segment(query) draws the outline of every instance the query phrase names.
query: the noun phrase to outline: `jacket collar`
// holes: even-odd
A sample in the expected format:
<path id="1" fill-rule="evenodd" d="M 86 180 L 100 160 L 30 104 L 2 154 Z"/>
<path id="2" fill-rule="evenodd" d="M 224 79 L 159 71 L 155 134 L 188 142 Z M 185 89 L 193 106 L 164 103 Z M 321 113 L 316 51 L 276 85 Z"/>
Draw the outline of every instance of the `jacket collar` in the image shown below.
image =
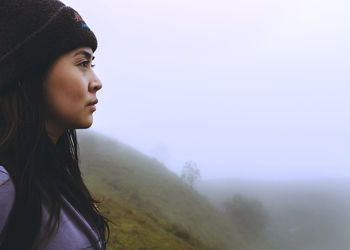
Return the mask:
<path id="1" fill-rule="evenodd" d="M 100 250 L 105 248 L 102 247 L 102 243 L 98 236 L 99 235 L 90 225 L 83 217 L 70 203 L 64 196 L 65 195 L 61 195 L 64 206 L 65 211 L 74 217 L 82 226 L 83 231 L 84 231 L 90 240 L 93 244 L 95 249 Z"/>

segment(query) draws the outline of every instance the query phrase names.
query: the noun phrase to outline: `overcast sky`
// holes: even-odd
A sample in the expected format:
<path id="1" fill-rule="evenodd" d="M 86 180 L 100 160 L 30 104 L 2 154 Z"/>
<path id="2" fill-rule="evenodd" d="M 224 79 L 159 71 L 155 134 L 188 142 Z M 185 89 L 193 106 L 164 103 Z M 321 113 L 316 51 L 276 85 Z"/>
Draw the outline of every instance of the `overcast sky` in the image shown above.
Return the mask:
<path id="1" fill-rule="evenodd" d="M 228 177 L 277 178 L 309 178 L 350 176 L 350 2 L 346 0 L 157 0 L 98 1 L 81 0 L 63 1 L 77 10 L 98 38 L 99 46 L 95 54 L 95 70 L 103 83 L 103 88 L 98 93 L 99 103 L 94 114 L 94 123 L 90 130 L 95 130 L 130 145 L 148 155 L 156 157 L 179 175 L 185 161 L 192 160 L 196 162 L 204 179 Z"/>

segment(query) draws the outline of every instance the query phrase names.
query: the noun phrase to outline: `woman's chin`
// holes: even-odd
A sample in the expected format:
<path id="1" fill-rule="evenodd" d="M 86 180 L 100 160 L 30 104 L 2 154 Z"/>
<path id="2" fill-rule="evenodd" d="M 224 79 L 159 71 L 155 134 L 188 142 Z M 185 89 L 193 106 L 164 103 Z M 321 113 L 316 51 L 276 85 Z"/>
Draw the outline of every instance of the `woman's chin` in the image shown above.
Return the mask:
<path id="1" fill-rule="evenodd" d="M 82 128 L 90 128 L 92 126 L 93 122 L 91 119 L 91 122 L 86 123 L 84 127 Z"/>
<path id="2" fill-rule="evenodd" d="M 75 129 L 85 129 L 91 127 L 93 123 L 93 119 L 91 115 L 91 119 L 88 119 L 78 124 L 76 124 Z"/>

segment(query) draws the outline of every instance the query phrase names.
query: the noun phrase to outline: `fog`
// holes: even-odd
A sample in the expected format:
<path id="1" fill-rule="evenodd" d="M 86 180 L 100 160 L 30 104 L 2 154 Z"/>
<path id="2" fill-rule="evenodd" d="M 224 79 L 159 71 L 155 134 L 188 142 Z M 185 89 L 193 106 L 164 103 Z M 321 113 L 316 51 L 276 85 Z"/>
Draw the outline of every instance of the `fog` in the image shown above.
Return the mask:
<path id="1" fill-rule="evenodd" d="M 325 180 L 309 181 L 253 181 L 238 179 L 227 180 L 206 181 L 197 186 L 197 190 L 209 198 L 218 208 L 223 209 L 223 202 L 231 199 L 236 194 L 244 195 L 246 197 L 260 201 L 267 212 L 267 221 L 264 229 L 269 238 L 281 246 L 279 249 L 288 250 L 348 250 L 350 245 L 350 240 L 348 236 L 350 232 L 350 195 L 349 193 L 350 183 L 349 179 L 336 180 L 332 179 Z"/>
<path id="2" fill-rule="evenodd" d="M 214 179 L 228 176 L 261 179 L 300 179 L 350 176 L 350 125 L 349 44 L 350 3 L 344 0 L 290 0 L 206 1 L 190 0 L 164 1 L 152 0 L 110 1 L 104 0 L 98 1 L 66 0 L 65 3 L 78 10 L 98 38 L 99 46 L 95 54 L 95 70 L 103 83 L 103 88 L 97 95 L 99 99 L 92 129 L 122 141 L 159 160 L 179 175 L 185 162 L 191 159 L 197 163 L 203 179 Z"/>

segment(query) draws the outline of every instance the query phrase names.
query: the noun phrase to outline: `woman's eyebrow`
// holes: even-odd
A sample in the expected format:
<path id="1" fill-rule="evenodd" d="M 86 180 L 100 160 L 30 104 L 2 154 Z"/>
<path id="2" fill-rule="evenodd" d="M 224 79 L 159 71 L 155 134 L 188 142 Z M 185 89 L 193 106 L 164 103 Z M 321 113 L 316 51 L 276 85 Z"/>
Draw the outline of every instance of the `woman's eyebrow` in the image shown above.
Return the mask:
<path id="1" fill-rule="evenodd" d="M 78 51 L 77 53 L 75 53 L 73 57 L 74 57 L 78 55 L 83 55 L 89 60 L 92 58 L 93 61 L 95 58 L 93 55 L 88 52 L 84 50 L 82 50 Z"/>

